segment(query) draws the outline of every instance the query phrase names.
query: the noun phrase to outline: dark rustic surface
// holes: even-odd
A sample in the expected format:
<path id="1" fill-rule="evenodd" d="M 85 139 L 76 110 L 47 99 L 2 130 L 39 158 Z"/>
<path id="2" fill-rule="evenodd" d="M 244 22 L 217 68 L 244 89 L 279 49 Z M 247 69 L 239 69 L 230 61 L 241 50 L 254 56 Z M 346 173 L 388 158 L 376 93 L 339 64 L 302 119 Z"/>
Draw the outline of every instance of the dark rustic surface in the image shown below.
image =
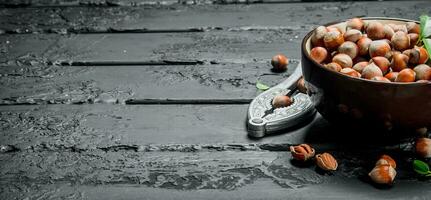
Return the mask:
<path id="1" fill-rule="evenodd" d="M 308 31 L 322 23 L 358 16 L 384 16 L 417 19 L 420 14 L 429 12 L 431 4 L 425 1 L 353 2 L 240 1 L 159 1 L 143 0 L 91 1 L 65 0 L 59 1 L 15 0 L 0 2 L 0 171 L 0 199 L 347 199 L 428 199 L 431 181 L 417 177 L 411 169 L 412 153 L 410 138 L 398 139 L 393 136 L 376 137 L 371 130 L 364 137 L 352 130 L 338 130 L 319 116 L 303 127 L 298 127 L 258 140 L 247 137 L 245 122 L 248 103 L 259 93 L 255 87 L 257 79 L 272 86 L 286 78 L 298 64 L 301 39 Z M 318 152 L 329 151 L 339 160 L 339 170 L 332 174 L 324 174 L 311 165 L 301 165 L 292 161 L 288 150 L 289 146 L 305 142 L 312 144 Z M 393 155 L 399 164 L 396 182 L 392 188 L 382 188 L 371 184 L 366 175 L 381 152 Z M 275 53 L 285 53 L 290 59 L 289 70 L 284 73 L 271 72 L 268 61 Z"/>

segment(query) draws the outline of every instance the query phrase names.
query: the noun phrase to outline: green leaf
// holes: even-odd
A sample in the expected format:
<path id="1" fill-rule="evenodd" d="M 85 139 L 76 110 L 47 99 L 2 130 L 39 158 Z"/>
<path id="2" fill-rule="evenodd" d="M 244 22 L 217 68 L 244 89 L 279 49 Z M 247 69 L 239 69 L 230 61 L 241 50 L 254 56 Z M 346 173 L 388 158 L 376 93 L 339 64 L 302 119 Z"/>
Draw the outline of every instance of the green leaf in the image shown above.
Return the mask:
<path id="1" fill-rule="evenodd" d="M 262 83 L 258 80 L 256 83 L 256 87 L 259 89 L 264 91 L 269 89 L 270 87 Z"/>
<path id="2" fill-rule="evenodd" d="M 431 20 L 428 15 L 424 15 L 420 16 L 420 38 L 424 39 L 430 37 L 431 35 Z"/>
<path id="3" fill-rule="evenodd" d="M 414 160 L 413 163 L 413 167 L 414 171 L 415 171 L 420 174 L 423 175 L 427 175 L 431 173 L 429 169 L 429 168 L 428 164 L 422 161 L 418 160 Z"/>
<path id="4" fill-rule="evenodd" d="M 431 55 L 431 39 L 423 39 L 423 41 L 426 51 L 427 49 L 428 55 Z"/>

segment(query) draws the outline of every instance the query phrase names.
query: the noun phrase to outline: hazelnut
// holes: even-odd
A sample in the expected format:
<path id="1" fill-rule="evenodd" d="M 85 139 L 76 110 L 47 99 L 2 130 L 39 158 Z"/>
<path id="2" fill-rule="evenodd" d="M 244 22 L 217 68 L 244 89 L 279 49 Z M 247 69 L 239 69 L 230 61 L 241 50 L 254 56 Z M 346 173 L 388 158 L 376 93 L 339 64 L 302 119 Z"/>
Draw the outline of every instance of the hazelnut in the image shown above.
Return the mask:
<path id="1" fill-rule="evenodd" d="M 300 161 L 306 161 L 315 156 L 315 151 L 310 145 L 306 144 L 301 144 L 297 146 L 290 146 L 290 150 L 293 158 Z"/>
<path id="2" fill-rule="evenodd" d="M 417 65 L 413 70 L 415 71 L 416 75 L 416 80 L 431 80 L 431 67 L 425 64 L 419 64 L 421 65 Z"/>
<path id="3" fill-rule="evenodd" d="M 379 165 L 375 166 L 369 174 L 368 174 L 372 181 L 373 181 L 378 184 L 392 184 L 395 178 L 396 174 L 397 174 L 395 170 L 391 165 L 387 164 L 385 165 Z"/>
<path id="4" fill-rule="evenodd" d="M 361 77 L 366 79 L 370 79 L 376 76 L 383 76 L 383 74 L 380 68 L 374 63 L 370 63 L 370 64 L 366 66 L 363 70 L 361 74 Z"/>
<path id="5" fill-rule="evenodd" d="M 288 58 L 285 56 L 281 54 L 277 54 L 279 55 L 274 56 L 271 61 L 271 65 L 272 65 L 274 70 L 277 71 L 283 71 L 287 69 L 288 62 Z"/>
<path id="6" fill-rule="evenodd" d="M 326 27 L 326 28 L 328 32 L 332 31 L 336 31 L 342 33 L 342 31 L 337 27 L 333 26 L 330 26 Z"/>
<path id="7" fill-rule="evenodd" d="M 326 49 L 322 47 L 315 47 L 310 51 L 310 55 L 312 59 L 318 63 L 321 63 L 327 59 L 328 53 Z"/>
<path id="8" fill-rule="evenodd" d="M 359 49 L 359 55 L 364 56 L 364 55 L 368 55 L 369 53 L 369 47 L 372 41 L 372 40 L 366 37 L 364 37 L 360 38 L 357 42 L 357 45 Z"/>
<path id="9" fill-rule="evenodd" d="M 418 24 L 414 22 L 408 22 L 407 21 L 406 26 L 408 33 L 411 33 L 420 34 L 420 28 L 419 24 Z"/>
<path id="10" fill-rule="evenodd" d="M 389 60 L 384 57 L 378 56 L 374 57 L 370 60 L 370 63 L 375 63 L 381 70 L 383 74 L 386 74 L 388 72 L 390 63 Z"/>
<path id="11" fill-rule="evenodd" d="M 387 52 L 384 57 L 388 59 L 388 60 L 392 60 L 393 56 L 393 55 L 397 54 L 401 54 L 401 52 L 400 51 L 392 50 L 388 52 Z"/>
<path id="12" fill-rule="evenodd" d="M 416 73 L 412 69 L 408 68 L 401 70 L 398 75 L 396 79 L 395 78 L 395 82 L 414 82 L 415 80 Z"/>
<path id="13" fill-rule="evenodd" d="M 419 34 L 413 33 L 409 33 L 408 36 L 410 40 L 410 47 L 408 48 L 414 48 L 414 47 L 417 43 L 419 38 Z"/>
<path id="14" fill-rule="evenodd" d="M 338 165 L 338 164 L 335 158 L 330 154 L 325 152 L 325 153 L 320 154 L 316 155 L 316 162 L 317 166 L 323 170 L 328 171 L 334 171 L 337 169 Z"/>
<path id="15" fill-rule="evenodd" d="M 392 82 L 390 80 L 384 77 L 376 76 L 372 78 L 371 79 L 371 80 L 385 82 Z"/>
<path id="16" fill-rule="evenodd" d="M 293 102 L 291 98 L 287 96 L 283 95 L 277 95 L 279 96 L 275 96 L 272 102 L 273 107 L 276 108 L 286 107 L 292 104 Z"/>
<path id="17" fill-rule="evenodd" d="M 386 154 L 382 155 L 378 161 L 377 161 L 375 165 L 377 166 L 380 165 L 389 165 L 395 169 L 396 169 L 396 164 L 395 160 L 388 155 L 384 155 Z"/>
<path id="18" fill-rule="evenodd" d="M 349 20 L 346 23 L 347 30 L 351 29 L 355 29 L 361 31 L 363 29 L 364 25 L 364 23 L 362 19 L 358 18 L 353 18 Z"/>
<path id="19" fill-rule="evenodd" d="M 395 32 L 401 31 L 405 33 L 408 33 L 406 25 L 402 24 L 397 25 L 393 24 L 390 25 L 394 31 Z"/>
<path id="20" fill-rule="evenodd" d="M 344 68 L 342 69 L 341 69 L 340 73 L 345 74 L 349 76 L 355 77 L 357 78 L 361 77 L 361 74 L 353 69 L 351 68 Z"/>
<path id="21" fill-rule="evenodd" d="M 320 26 L 315 29 L 312 38 L 311 36 L 311 41 L 312 45 L 316 47 L 317 46 L 324 46 L 323 39 L 325 35 L 328 31 L 326 27 L 322 26 Z"/>
<path id="22" fill-rule="evenodd" d="M 377 40 L 385 38 L 385 34 L 383 25 L 379 22 L 374 22 L 376 21 L 369 23 L 366 29 L 366 32 L 369 38 L 373 40 Z"/>
<path id="23" fill-rule="evenodd" d="M 338 31 L 333 30 L 326 33 L 323 39 L 324 45 L 328 50 L 334 50 L 338 48 L 344 41 L 342 34 Z"/>
<path id="24" fill-rule="evenodd" d="M 398 72 L 408 67 L 408 65 L 409 57 L 404 54 L 396 54 L 392 56 L 391 69 L 396 72 Z"/>
<path id="25" fill-rule="evenodd" d="M 297 85 L 297 87 L 300 92 L 306 94 L 307 92 L 307 88 L 305 84 L 305 81 L 303 77 L 302 77 L 298 80 Z"/>
<path id="26" fill-rule="evenodd" d="M 392 36 L 391 40 L 392 46 L 393 44 L 394 49 L 401 51 L 402 51 L 410 47 L 410 39 L 406 33 L 401 31 L 397 31 L 399 32 L 394 32 L 396 33 Z"/>
<path id="27" fill-rule="evenodd" d="M 409 57 L 409 61 L 408 63 L 413 65 L 417 65 L 420 59 L 420 51 L 416 49 L 412 48 L 414 49 L 408 49 L 404 51 L 403 50 L 403 54 Z"/>
<path id="28" fill-rule="evenodd" d="M 429 56 L 427 50 L 423 47 L 415 47 L 414 49 L 418 50 L 419 52 L 420 57 L 419 58 L 418 64 L 422 64 L 426 63 L 429 58 Z"/>
<path id="29" fill-rule="evenodd" d="M 338 47 L 338 52 L 341 53 L 347 54 L 349 56 L 353 59 L 356 57 L 357 57 L 359 49 L 357 45 L 353 42 L 349 41 L 347 41 L 343 43 Z M 352 29 L 355 30 L 357 29 Z"/>
<path id="30" fill-rule="evenodd" d="M 360 31 L 356 29 L 349 29 L 351 30 L 347 30 L 344 34 L 344 40 L 346 41 L 357 42 L 362 36 L 362 35 L 361 31 Z"/>
<path id="31" fill-rule="evenodd" d="M 430 158 L 431 156 L 431 139 L 427 138 L 419 138 L 416 140 L 415 149 L 418 156 L 425 158 Z"/>
<path id="32" fill-rule="evenodd" d="M 385 56 L 391 49 L 390 45 L 384 40 L 374 40 L 376 41 L 372 41 L 369 46 L 369 54 L 372 59 L 372 57 L 381 56 Z"/>
<path id="33" fill-rule="evenodd" d="M 389 72 L 389 73 L 384 76 L 384 77 L 388 79 L 392 82 L 395 82 L 397 75 L 398 77 L 398 72 Z"/>
<path id="34" fill-rule="evenodd" d="M 342 68 L 339 64 L 332 62 L 327 64 L 326 63 L 325 67 L 331 70 L 338 72 L 340 72 Z"/>
<path id="35" fill-rule="evenodd" d="M 428 130 L 428 128 L 426 127 L 421 127 L 423 128 L 419 128 L 415 130 L 417 134 L 421 136 L 425 136 L 427 134 Z"/>
<path id="36" fill-rule="evenodd" d="M 389 25 L 385 24 L 383 27 L 384 32 L 385 34 L 385 38 L 389 40 L 391 39 L 395 32 L 394 31 Z"/>
<path id="37" fill-rule="evenodd" d="M 351 68 L 353 64 L 352 58 L 348 55 L 343 53 L 338 53 L 340 54 L 335 55 L 332 60 L 332 62 L 339 64 L 342 68 Z"/>
<path id="38" fill-rule="evenodd" d="M 360 73 L 362 73 L 363 70 L 369 63 L 365 61 L 360 62 L 356 63 L 353 67 L 353 69 Z"/>

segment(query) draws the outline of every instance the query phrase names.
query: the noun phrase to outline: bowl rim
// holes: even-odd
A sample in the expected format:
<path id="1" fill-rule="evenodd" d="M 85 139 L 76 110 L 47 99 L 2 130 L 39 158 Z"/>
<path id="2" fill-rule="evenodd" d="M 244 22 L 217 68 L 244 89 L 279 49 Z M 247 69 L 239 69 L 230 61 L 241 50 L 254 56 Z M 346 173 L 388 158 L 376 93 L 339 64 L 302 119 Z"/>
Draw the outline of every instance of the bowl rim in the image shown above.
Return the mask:
<path id="1" fill-rule="evenodd" d="M 306 58 L 319 67 L 323 69 L 340 77 L 346 77 L 351 80 L 367 83 L 385 84 L 388 85 L 430 85 L 431 87 L 431 81 L 425 82 L 386 82 L 367 79 L 354 77 L 344 74 L 336 72 L 325 67 L 322 64 L 318 63 L 312 59 L 309 53 L 306 48 L 306 44 L 312 35 L 314 31 L 317 27 L 307 33 L 305 37 L 303 38 L 301 46 L 302 52 L 306 57 Z M 414 22 L 418 24 L 419 24 L 419 22 L 415 20 L 405 19 L 401 18 L 385 17 L 357 17 L 363 20 L 390 20 L 406 22 Z M 326 27 L 347 21 L 348 19 L 347 20 L 337 21 L 335 21 L 321 25 Z"/>

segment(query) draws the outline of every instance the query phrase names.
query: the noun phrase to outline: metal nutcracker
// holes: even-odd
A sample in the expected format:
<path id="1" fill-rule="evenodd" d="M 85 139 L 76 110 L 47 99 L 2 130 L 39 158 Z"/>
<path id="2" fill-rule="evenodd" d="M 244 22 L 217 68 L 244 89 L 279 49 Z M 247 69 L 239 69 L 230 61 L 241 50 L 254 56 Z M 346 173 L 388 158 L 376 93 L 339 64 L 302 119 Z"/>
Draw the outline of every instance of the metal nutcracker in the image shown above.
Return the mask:
<path id="1" fill-rule="evenodd" d="M 297 82 L 302 76 L 301 63 L 299 63 L 294 72 L 285 80 L 281 83 L 267 90 L 256 97 L 251 103 L 248 110 L 248 116 L 247 127 L 249 136 L 259 138 L 272 133 L 300 124 L 308 120 L 314 116 L 316 112 L 308 95 L 297 91 Z M 272 103 L 273 98 L 278 95 L 289 95 L 293 100 L 293 104 L 287 107 L 279 108 L 273 108 Z"/>

